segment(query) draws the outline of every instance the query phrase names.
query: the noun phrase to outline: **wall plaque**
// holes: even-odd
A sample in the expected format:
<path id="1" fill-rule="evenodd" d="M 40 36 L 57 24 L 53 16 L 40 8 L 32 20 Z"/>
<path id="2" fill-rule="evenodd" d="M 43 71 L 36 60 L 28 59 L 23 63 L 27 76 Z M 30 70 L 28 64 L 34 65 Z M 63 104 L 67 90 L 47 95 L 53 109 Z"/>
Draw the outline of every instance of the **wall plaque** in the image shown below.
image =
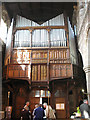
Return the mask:
<path id="1" fill-rule="evenodd" d="M 65 108 L 65 104 L 63 103 L 57 103 L 56 106 L 56 110 L 64 110 Z"/>

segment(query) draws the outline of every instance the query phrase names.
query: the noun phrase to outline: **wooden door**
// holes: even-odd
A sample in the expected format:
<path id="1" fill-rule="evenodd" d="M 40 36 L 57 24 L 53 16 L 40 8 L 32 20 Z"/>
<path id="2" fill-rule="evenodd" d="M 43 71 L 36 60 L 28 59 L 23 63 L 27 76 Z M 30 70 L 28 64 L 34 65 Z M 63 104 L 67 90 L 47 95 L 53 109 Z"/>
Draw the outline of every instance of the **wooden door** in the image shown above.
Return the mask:
<path id="1" fill-rule="evenodd" d="M 66 118 L 66 109 L 65 98 L 56 98 L 55 100 L 56 112 L 56 117 L 59 118 Z"/>
<path id="2" fill-rule="evenodd" d="M 25 97 L 23 97 L 17 96 L 16 101 L 16 118 L 19 118 L 21 114 L 21 111 L 25 104 Z"/>

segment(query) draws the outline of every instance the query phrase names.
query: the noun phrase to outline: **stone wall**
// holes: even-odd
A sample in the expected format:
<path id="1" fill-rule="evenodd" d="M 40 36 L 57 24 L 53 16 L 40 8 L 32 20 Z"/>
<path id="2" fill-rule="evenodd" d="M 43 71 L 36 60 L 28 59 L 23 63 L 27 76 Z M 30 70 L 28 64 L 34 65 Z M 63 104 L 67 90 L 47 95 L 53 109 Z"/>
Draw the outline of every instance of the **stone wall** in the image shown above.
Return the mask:
<path id="1" fill-rule="evenodd" d="M 89 36 L 90 32 L 90 29 L 89 31 L 90 27 L 90 17 L 89 19 L 90 15 L 90 2 L 78 2 L 77 9 L 77 14 L 76 12 L 77 16 L 77 34 L 78 48 L 82 56 L 83 62 L 83 68 L 86 74 L 87 88 L 87 92 L 90 93 L 90 76 L 89 78 L 90 74 L 90 54 L 89 50 L 90 46 L 90 42 L 89 38 L 90 40 L 90 34 Z M 90 95 L 88 95 L 89 105 L 90 103 Z"/>

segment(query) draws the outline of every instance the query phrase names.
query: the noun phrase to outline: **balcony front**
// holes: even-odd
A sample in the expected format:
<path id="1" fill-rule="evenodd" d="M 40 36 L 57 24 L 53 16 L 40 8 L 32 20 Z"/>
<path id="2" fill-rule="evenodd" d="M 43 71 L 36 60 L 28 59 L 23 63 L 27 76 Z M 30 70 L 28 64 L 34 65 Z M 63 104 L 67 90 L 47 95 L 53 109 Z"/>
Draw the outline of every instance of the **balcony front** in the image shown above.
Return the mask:
<path id="1" fill-rule="evenodd" d="M 72 77 L 72 65 L 70 61 L 69 49 L 67 48 L 51 49 L 47 48 L 49 49 L 37 49 L 39 50 L 33 49 L 34 50 L 28 49 L 27 50 L 21 49 L 13 49 L 12 55 L 11 62 L 10 64 L 6 65 L 4 72 L 4 77 L 6 77 L 6 79 L 17 79 L 28 80 L 30 82 L 46 82 L 57 79 L 61 79 L 65 78 Z"/>

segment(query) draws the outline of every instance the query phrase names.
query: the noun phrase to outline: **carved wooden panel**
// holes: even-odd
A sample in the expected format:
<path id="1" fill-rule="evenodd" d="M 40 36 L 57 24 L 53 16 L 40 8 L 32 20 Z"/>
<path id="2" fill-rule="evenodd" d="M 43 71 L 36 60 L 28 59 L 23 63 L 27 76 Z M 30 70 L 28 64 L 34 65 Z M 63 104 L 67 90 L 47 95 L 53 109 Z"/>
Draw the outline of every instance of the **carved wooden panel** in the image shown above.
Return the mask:
<path id="1" fill-rule="evenodd" d="M 47 63 L 47 50 L 32 50 L 32 63 Z"/>
<path id="2" fill-rule="evenodd" d="M 8 71 L 7 72 L 8 78 L 21 78 L 19 79 L 23 78 L 26 79 L 24 78 L 30 79 L 31 70 L 31 66 L 29 65 L 10 65 L 7 67 Z"/>
<path id="3" fill-rule="evenodd" d="M 52 48 L 50 49 L 46 48 L 48 49 L 41 49 L 43 50 L 39 49 L 35 50 L 36 49 L 13 49 L 11 62 L 13 62 L 11 63 L 15 65 L 9 65 L 8 68 L 7 77 L 12 78 L 23 78 L 23 79 L 32 77 L 32 81 L 44 81 L 55 78 L 66 77 L 71 77 L 72 75 L 72 70 L 70 62 L 70 53 L 68 48 L 60 48 L 62 49 L 58 48 L 56 49 Z M 43 64 L 41 66 L 41 63 L 45 63 Z M 31 67 L 32 64 L 32 69 Z M 49 68 L 50 65 L 50 70 Z M 47 65 L 48 63 L 48 67 Z"/>
<path id="4" fill-rule="evenodd" d="M 68 48 L 65 48 L 61 49 L 55 49 L 47 50 L 49 49 L 45 50 L 15 50 L 14 48 L 12 55 L 12 61 L 11 59 L 12 63 L 17 63 L 22 64 L 22 63 L 26 64 L 27 62 L 27 64 L 32 63 L 47 63 L 49 60 L 50 58 L 50 63 L 70 63 L 70 56 L 69 49 Z M 48 53 L 49 50 L 49 55 Z"/>
<path id="5" fill-rule="evenodd" d="M 54 64 L 50 65 L 50 79 L 54 78 L 67 77 L 71 77 L 72 76 L 72 72 L 71 65 L 70 64 L 64 65 L 66 64 Z"/>
<path id="6" fill-rule="evenodd" d="M 69 49 L 58 49 L 56 50 L 50 50 L 50 63 L 70 63 Z"/>
<path id="7" fill-rule="evenodd" d="M 47 65 L 32 65 L 32 81 L 46 81 L 47 79 Z"/>
<path id="8" fill-rule="evenodd" d="M 11 59 L 12 63 L 20 63 L 18 64 L 25 63 L 23 64 L 27 63 L 30 63 L 30 60 L 31 50 L 14 50 L 12 56 L 12 61 Z"/>

